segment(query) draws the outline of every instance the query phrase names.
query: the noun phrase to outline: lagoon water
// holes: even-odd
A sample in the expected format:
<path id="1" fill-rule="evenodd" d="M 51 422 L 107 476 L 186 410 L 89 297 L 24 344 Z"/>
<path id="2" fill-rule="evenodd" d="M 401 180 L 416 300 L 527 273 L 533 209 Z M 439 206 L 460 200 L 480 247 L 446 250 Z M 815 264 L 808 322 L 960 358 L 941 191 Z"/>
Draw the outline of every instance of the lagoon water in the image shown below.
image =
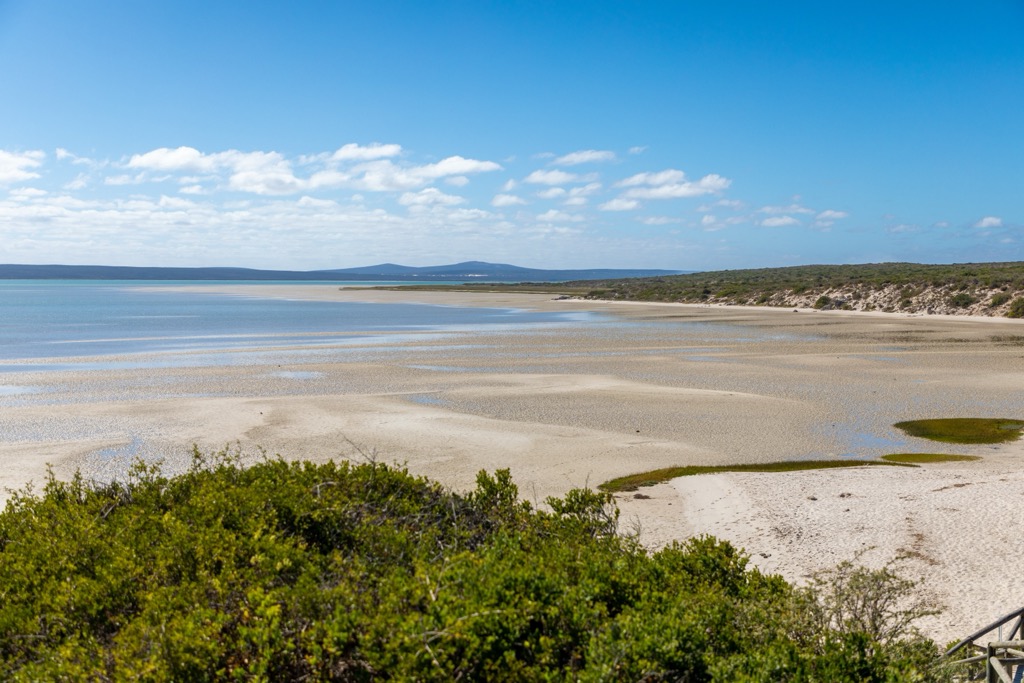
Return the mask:
<path id="1" fill-rule="evenodd" d="M 510 326 L 544 326 L 593 316 L 576 312 L 538 312 L 516 309 L 315 301 L 239 296 L 188 291 L 177 282 L 65 281 L 13 280 L 0 282 L 0 372 L 47 368 L 57 358 L 75 358 L 75 368 L 96 366 L 83 358 L 145 354 L 134 367 L 178 365 L 183 363 L 208 364 L 201 351 L 236 351 L 274 347 L 312 347 L 343 344 L 348 340 L 366 340 L 367 336 L 433 332 L 438 334 L 469 330 L 497 330 Z M 61 369 L 73 369 L 66 362 Z"/>

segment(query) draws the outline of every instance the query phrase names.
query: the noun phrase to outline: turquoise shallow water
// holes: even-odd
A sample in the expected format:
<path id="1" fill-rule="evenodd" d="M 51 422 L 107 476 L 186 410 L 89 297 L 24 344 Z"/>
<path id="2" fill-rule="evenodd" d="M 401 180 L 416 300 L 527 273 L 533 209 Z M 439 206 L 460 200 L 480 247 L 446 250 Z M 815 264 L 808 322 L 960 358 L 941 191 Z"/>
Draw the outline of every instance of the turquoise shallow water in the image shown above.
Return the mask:
<path id="1" fill-rule="evenodd" d="M 197 353 L 287 345 L 316 347 L 364 338 L 367 334 L 387 336 L 427 332 L 443 333 L 469 329 L 482 330 L 513 326 L 535 326 L 564 323 L 593 315 L 574 312 L 546 313 L 514 309 L 288 300 L 166 290 L 169 283 L 13 280 L 0 282 L 0 370 L 4 361 L 32 361 L 40 370 L 46 367 L 46 359 L 134 354 Z"/>

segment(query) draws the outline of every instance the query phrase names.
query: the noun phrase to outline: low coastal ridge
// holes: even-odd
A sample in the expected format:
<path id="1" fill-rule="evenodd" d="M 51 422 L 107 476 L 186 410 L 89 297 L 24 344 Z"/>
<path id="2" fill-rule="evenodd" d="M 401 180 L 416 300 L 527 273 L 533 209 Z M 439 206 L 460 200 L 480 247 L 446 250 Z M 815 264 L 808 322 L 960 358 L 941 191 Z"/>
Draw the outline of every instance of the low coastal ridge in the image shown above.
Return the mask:
<path id="1" fill-rule="evenodd" d="M 591 299 L 655 302 L 700 303 L 723 305 L 749 305 L 816 309 L 1024 318 L 1024 262 L 934 265 L 898 263 L 846 265 L 812 265 L 777 268 L 719 271 L 617 280 L 610 279 L 564 283 L 576 294 Z"/>

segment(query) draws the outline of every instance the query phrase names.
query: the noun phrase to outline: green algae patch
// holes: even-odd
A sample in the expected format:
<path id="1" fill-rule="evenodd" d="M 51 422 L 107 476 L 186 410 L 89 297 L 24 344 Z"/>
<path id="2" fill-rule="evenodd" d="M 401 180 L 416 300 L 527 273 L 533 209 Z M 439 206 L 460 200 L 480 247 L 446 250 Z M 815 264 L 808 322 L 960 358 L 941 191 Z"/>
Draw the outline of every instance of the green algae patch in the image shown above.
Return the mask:
<path id="1" fill-rule="evenodd" d="M 1024 421 L 1004 418 L 948 418 L 946 419 L 931 419 L 900 422 L 893 425 L 909 435 L 941 442 L 968 444 L 987 444 L 1011 442 L 1019 439 L 1024 428 Z"/>
<path id="2" fill-rule="evenodd" d="M 771 463 L 742 464 L 709 466 L 682 466 L 665 468 L 626 476 L 610 480 L 598 486 L 600 490 L 611 493 L 633 491 L 643 486 L 652 486 L 679 477 L 728 472 L 786 472 L 872 465 L 915 466 L 909 463 L 853 460 L 813 460 L 809 461 L 787 461 Z"/>
<path id="3" fill-rule="evenodd" d="M 978 456 L 949 454 L 929 453 L 898 453 L 880 456 L 882 460 L 892 463 L 913 464 L 926 464 L 933 463 L 974 461 L 982 459 Z"/>

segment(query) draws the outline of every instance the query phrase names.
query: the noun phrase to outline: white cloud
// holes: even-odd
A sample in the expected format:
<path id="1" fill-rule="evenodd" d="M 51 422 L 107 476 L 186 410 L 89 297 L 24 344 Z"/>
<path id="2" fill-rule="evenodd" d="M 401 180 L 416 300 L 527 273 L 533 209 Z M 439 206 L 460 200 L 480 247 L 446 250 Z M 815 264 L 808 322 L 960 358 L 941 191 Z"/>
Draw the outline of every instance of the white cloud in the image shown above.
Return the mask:
<path id="1" fill-rule="evenodd" d="M 131 175 L 125 174 L 114 176 L 109 176 L 104 179 L 104 184 L 111 186 L 120 186 L 136 184 L 141 184 L 145 178 L 144 174 Z"/>
<path id="2" fill-rule="evenodd" d="M 701 224 L 705 226 L 713 225 L 717 223 L 718 221 L 716 216 L 708 214 L 703 216 L 701 220 Z"/>
<path id="3" fill-rule="evenodd" d="M 297 207 L 307 208 L 330 209 L 336 208 L 339 204 L 335 201 L 316 198 L 308 196 L 302 196 L 296 203 Z"/>
<path id="4" fill-rule="evenodd" d="M 459 156 L 452 156 L 433 164 L 414 166 L 397 165 L 389 160 L 382 160 L 364 163 L 352 168 L 352 177 L 345 176 L 342 182 L 349 184 L 361 189 L 373 191 L 388 191 L 412 189 L 449 176 L 464 176 L 470 174 L 500 170 L 501 166 L 494 162 L 469 159 Z"/>
<path id="5" fill-rule="evenodd" d="M 781 214 L 814 214 L 813 210 L 798 204 L 792 204 L 788 206 L 765 206 L 758 210 L 759 212 L 763 213 L 776 215 Z"/>
<path id="6" fill-rule="evenodd" d="M 974 223 L 972 227 L 977 228 L 993 228 L 1000 227 L 1004 224 L 1000 217 L 992 216 L 986 216 Z"/>
<path id="7" fill-rule="evenodd" d="M 290 163 L 278 152 L 257 152 L 249 153 L 229 152 L 212 156 L 227 159 L 233 172 L 228 181 L 229 187 L 234 190 L 264 195 L 282 195 L 295 193 L 303 190 L 308 184 L 295 177 Z"/>
<path id="8" fill-rule="evenodd" d="M 335 161 L 366 161 L 397 156 L 403 151 L 401 145 L 395 144 L 388 144 L 372 143 L 366 146 L 361 146 L 355 143 L 350 143 L 344 145 L 332 154 L 331 159 Z"/>
<path id="9" fill-rule="evenodd" d="M 64 185 L 63 188 L 67 190 L 77 190 L 85 188 L 89 184 L 90 176 L 84 173 L 80 173 L 75 178 Z"/>
<path id="10" fill-rule="evenodd" d="M 739 200 L 727 199 L 722 199 L 715 202 L 714 206 L 738 211 L 743 209 L 745 206 L 744 202 Z"/>
<path id="11" fill-rule="evenodd" d="M 508 179 L 502 187 L 502 192 L 510 192 L 518 187 L 518 182 L 513 179 Z"/>
<path id="12" fill-rule="evenodd" d="M 648 146 L 634 146 L 629 148 L 628 152 L 632 155 L 637 155 L 642 153 L 648 149 Z"/>
<path id="13" fill-rule="evenodd" d="M 466 200 L 462 197 L 446 194 L 435 188 L 427 188 L 416 193 L 408 192 L 402 194 L 398 201 L 401 204 L 405 206 L 429 206 L 438 205 L 451 206 L 465 203 Z"/>
<path id="14" fill-rule="evenodd" d="M 639 206 L 639 202 L 632 199 L 617 198 L 601 204 L 597 207 L 603 211 L 625 211 L 634 209 Z"/>
<path id="15" fill-rule="evenodd" d="M 501 166 L 494 162 L 469 159 L 459 156 L 450 156 L 436 163 L 414 168 L 415 173 L 426 178 L 438 178 L 456 175 L 463 175 L 501 170 Z"/>
<path id="16" fill-rule="evenodd" d="M 560 187 L 552 187 L 535 193 L 537 196 L 544 199 L 554 199 L 566 195 L 567 193 L 565 189 Z"/>
<path id="17" fill-rule="evenodd" d="M 461 187 L 466 186 L 470 182 L 469 178 L 465 176 L 460 175 L 446 178 L 445 181 L 446 184 L 457 187 Z"/>
<path id="18" fill-rule="evenodd" d="M 656 186 L 660 185 L 680 183 L 685 181 L 685 174 L 681 171 L 674 169 L 667 169 L 667 170 L 655 173 L 647 172 L 636 174 L 620 181 L 615 185 L 619 187 L 629 187 L 643 185 L 651 185 Z"/>
<path id="19" fill-rule="evenodd" d="M 523 182 L 535 184 L 560 185 L 573 182 L 578 180 L 578 175 L 559 170 L 536 170 L 528 175 Z"/>
<path id="20" fill-rule="evenodd" d="M 666 216 L 650 216 L 639 219 L 641 222 L 647 225 L 661 225 L 676 224 L 680 222 L 680 219 Z"/>
<path id="21" fill-rule="evenodd" d="M 586 185 L 572 188 L 569 191 L 569 197 L 563 203 L 567 206 L 582 206 L 588 203 L 588 197 L 599 191 L 602 186 L 600 182 L 591 182 Z"/>
<path id="22" fill-rule="evenodd" d="M 662 181 L 659 177 L 659 182 L 648 182 L 649 187 L 632 187 L 623 195 L 628 198 L 653 199 L 690 198 L 723 191 L 730 186 L 731 180 L 715 174 L 709 174 L 694 182 L 682 180 L 674 181 Z M 653 175 L 667 176 L 668 172 Z M 635 176 L 629 180 L 633 183 Z"/>
<path id="23" fill-rule="evenodd" d="M 815 227 L 831 227 L 836 220 L 847 218 L 849 215 L 847 212 L 835 210 L 826 210 L 817 214 L 814 224 Z"/>
<path id="24" fill-rule="evenodd" d="M 222 157 L 218 155 L 206 155 L 193 147 L 182 146 L 174 149 L 163 147 L 141 154 L 136 154 L 131 157 L 127 165 L 130 168 L 171 171 L 194 171 L 208 173 L 216 170 L 218 166 L 222 165 Z"/>
<path id="25" fill-rule="evenodd" d="M 560 166 L 569 166 L 587 163 L 593 163 L 611 161 L 616 158 L 614 152 L 603 150 L 579 150 L 554 159 L 550 164 Z"/>
<path id="26" fill-rule="evenodd" d="M 546 222 L 579 222 L 585 219 L 583 217 L 575 214 L 570 214 L 553 209 L 551 209 L 537 216 L 538 220 Z"/>
<path id="27" fill-rule="evenodd" d="M 586 185 L 569 189 L 569 194 L 573 197 L 583 197 L 591 195 L 600 190 L 602 186 L 599 182 L 591 182 Z"/>
<path id="28" fill-rule="evenodd" d="M 782 227 L 794 225 L 798 225 L 799 221 L 791 216 L 774 216 L 765 219 L 760 222 L 760 225 L 764 227 Z"/>
<path id="29" fill-rule="evenodd" d="M 40 174 L 32 170 L 39 167 L 45 157 L 45 153 L 37 150 L 17 153 L 0 150 L 0 184 L 6 184 L 39 178 Z"/>
<path id="30" fill-rule="evenodd" d="M 24 187 L 11 189 L 8 194 L 12 199 L 21 200 L 28 200 L 39 197 L 45 196 L 49 193 L 44 190 L 37 188 Z"/>
<path id="31" fill-rule="evenodd" d="M 495 207 L 503 207 L 526 204 L 525 200 L 517 196 L 508 194 L 497 194 L 491 201 L 491 205 Z"/>

